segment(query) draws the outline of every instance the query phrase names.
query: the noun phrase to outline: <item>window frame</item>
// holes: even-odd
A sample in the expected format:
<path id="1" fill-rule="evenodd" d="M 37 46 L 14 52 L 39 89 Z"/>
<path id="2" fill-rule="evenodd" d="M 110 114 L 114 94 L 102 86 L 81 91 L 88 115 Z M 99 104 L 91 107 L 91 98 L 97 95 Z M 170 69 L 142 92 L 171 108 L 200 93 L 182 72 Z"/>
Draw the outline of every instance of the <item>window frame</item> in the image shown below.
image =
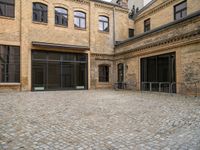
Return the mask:
<path id="1" fill-rule="evenodd" d="M 145 20 L 144 21 L 144 32 L 147 32 L 151 30 L 151 19 L 149 18 Z M 146 23 L 149 22 L 148 24 Z"/>
<path id="2" fill-rule="evenodd" d="M 15 18 L 15 0 L 12 1 L 14 2 L 1 2 L 0 0 L 0 5 L 2 5 L 3 6 L 5 10 L 4 9 L 5 13 L 4 15 L 0 15 L 0 17 L 6 17 L 11 18 Z M 9 9 L 6 7 L 11 6 L 13 7 L 13 14 L 11 15 L 7 15 L 9 14 L 7 9 Z"/>
<path id="3" fill-rule="evenodd" d="M 109 32 L 110 30 L 109 17 L 108 16 L 100 15 L 99 17 L 99 26 L 101 22 L 102 24 L 103 22 L 103 29 L 102 31 L 99 27 L 99 31 L 102 32 Z M 106 22 L 108 25 L 108 26 L 107 30 L 104 29 Z M 100 19 L 102 17 L 103 17 L 107 19 L 107 21 L 105 21 Z"/>
<path id="4" fill-rule="evenodd" d="M 67 9 L 63 7 L 57 6 L 53 9 L 55 10 L 55 25 L 59 26 L 68 27 L 68 9 Z M 66 16 L 66 26 L 63 22 L 63 21 L 62 19 L 62 23 L 60 24 L 56 22 L 56 17 L 58 16 L 62 18 L 63 19 L 65 14 Z M 56 8 L 62 9 L 66 11 L 66 15 L 65 13 L 60 13 L 56 12 Z"/>
<path id="5" fill-rule="evenodd" d="M 183 18 L 187 16 L 187 0 L 185 0 L 175 5 L 174 6 L 174 20 L 178 20 Z M 185 3 L 186 3 L 186 7 L 178 11 L 176 11 L 176 7 L 184 3 Z M 176 15 L 179 13 L 181 13 L 181 18 L 177 19 Z M 186 11 L 186 16 L 183 16 L 183 11 Z"/>
<path id="6" fill-rule="evenodd" d="M 135 30 L 131 28 L 128 29 L 129 33 L 129 38 L 135 37 L 134 36 L 134 34 Z M 132 33 L 131 34 L 131 32 L 132 32 Z"/>
<path id="7" fill-rule="evenodd" d="M 44 4 L 46 3 L 37 2 L 33 2 L 32 5 L 32 21 L 35 22 L 47 24 L 48 22 L 48 5 Z M 34 4 L 38 4 L 42 5 L 46 7 L 46 10 L 40 9 L 38 9 L 34 8 Z M 35 12 L 39 13 L 39 15 L 37 14 L 39 16 L 40 15 L 40 18 L 35 20 L 34 18 L 34 14 Z M 44 13 L 46 13 L 46 15 L 44 16 L 43 17 Z M 45 21 L 45 16 L 46 16 L 46 20 Z"/>
<path id="8" fill-rule="evenodd" d="M 4 45 L 0 45 L 0 74 L 1 78 L 0 79 L 0 83 L 20 83 L 20 47 L 18 46 Z M 14 70 L 12 70 L 13 68 L 14 66 Z M 18 71 L 17 69 L 18 67 Z M 12 58 L 14 59 L 11 59 Z"/>
<path id="9" fill-rule="evenodd" d="M 75 9 L 74 13 L 74 28 L 78 29 L 82 29 L 85 30 L 86 28 L 86 24 L 87 18 L 86 20 L 87 17 L 85 12 L 84 11 L 76 10 Z M 75 14 L 77 12 L 84 14 L 85 17 L 80 16 L 76 15 Z M 84 27 L 81 27 L 81 20 L 84 20 L 85 22 Z M 75 20 L 76 19 L 80 20 L 79 21 L 79 25 L 77 26 L 76 27 Z"/>
<path id="10" fill-rule="evenodd" d="M 110 72 L 109 74 L 110 71 L 109 67 L 110 69 L 109 65 L 103 64 L 98 66 L 98 71 L 99 77 L 98 81 L 102 83 L 109 83 L 109 76 Z"/>

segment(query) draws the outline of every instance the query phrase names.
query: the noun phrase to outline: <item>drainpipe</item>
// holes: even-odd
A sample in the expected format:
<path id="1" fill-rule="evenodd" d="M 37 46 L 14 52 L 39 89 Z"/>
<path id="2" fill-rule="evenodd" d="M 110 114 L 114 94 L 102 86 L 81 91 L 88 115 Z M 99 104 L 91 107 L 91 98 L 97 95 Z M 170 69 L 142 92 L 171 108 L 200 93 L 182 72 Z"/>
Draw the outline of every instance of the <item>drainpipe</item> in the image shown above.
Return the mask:
<path id="1" fill-rule="evenodd" d="M 113 12 L 113 45 L 115 48 L 115 39 L 116 41 L 115 36 L 115 7 L 114 5 Z M 114 51 L 115 51 L 115 50 L 114 49 Z"/>

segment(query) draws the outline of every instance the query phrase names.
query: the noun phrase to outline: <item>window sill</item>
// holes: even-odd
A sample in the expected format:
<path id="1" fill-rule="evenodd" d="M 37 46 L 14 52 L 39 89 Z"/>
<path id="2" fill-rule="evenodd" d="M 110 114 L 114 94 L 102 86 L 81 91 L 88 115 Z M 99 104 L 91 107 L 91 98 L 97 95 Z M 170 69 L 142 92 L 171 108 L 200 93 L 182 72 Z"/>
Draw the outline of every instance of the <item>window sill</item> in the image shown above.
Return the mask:
<path id="1" fill-rule="evenodd" d="M 15 20 L 15 17 L 10 17 L 4 16 L 0 16 L 0 19 L 6 19 L 11 20 Z"/>
<path id="2" fill-rule="evenodd" d="M 55 27 L 62 28 L 68 28 L 68 26 L 61 25 L 55 24 Z"/>
<path id="3" fill-rule="evenodd" d="M 32 21 L 33 24 L 46 25 L 47 27 L 48 23 L 42 22 L 40 22 Z"/>
<path id="4" fill-rule="evenodd" d="M 100 84 L 106 85 L 110 84 L 110 82 L 97 82 Z"/>
<path id="5" fill-rule="evenodd" d="M 99 33 L 108 34 L 109 34 L 109 31 L 104 31 L 98 30 Z"/>
<path id="6" fill-rule="evenodd" d="M 22 84 L 20 83 L 0 83 L 0 86 L 20 86 Z"/>
<path id="7" fill-rule="evenodd" d="M 86 28 L 82 28 L 74 27 L 74 29 L 83 31 L 87 31 L 87 29 Z"/>

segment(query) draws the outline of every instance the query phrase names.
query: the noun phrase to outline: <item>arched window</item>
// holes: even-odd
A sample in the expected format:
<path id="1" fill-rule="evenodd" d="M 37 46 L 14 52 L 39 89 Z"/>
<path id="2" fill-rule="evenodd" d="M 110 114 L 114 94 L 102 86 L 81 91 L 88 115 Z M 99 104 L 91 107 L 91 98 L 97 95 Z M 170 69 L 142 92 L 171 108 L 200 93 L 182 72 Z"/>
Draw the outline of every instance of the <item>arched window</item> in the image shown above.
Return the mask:
<path id="1" fill-rule="evenodd" d="M 14 14 L 16 14 L 14 12 L 15 8 L 14 10 L 15 1 L 13 0 L 0 0 L 0 16 L 3 16 L 10 17 L 14 18 Z"/>
<path id="2" fill-rule="evenodd" d="M 100 31 L 109 32 L 109 18 L 105 16 L 99 16 L 99 29 Z"/>
<path id="3" fill-rule="evenodd" d="M 57 25 L 68 26 L 68 13 L 67 9 L 60 7 L 56 7 L 55 10 L 55 24 Z"/>
<path id="4" fill-rule="evenodd" d="M 33 21 L 40 22 L 42 22 L 47 23 L 48 21 L 47 16 L 48 10 L 48 6 L 44 4 L 40 3 L 33 3 Z"/>
<path id="5" fill-rule="evenodd" d="M 86 27 L 86 13 L 79 11 L 75 11 L 74 14 L 74 25 L 76 28 L 80 28 L 85 29 Z"/>
<path id="6" fill-rule="evenodd" d="M 100 65 L 99 68 L 99 82 L 109 82 L 109 66 L 107 65 Z"/>

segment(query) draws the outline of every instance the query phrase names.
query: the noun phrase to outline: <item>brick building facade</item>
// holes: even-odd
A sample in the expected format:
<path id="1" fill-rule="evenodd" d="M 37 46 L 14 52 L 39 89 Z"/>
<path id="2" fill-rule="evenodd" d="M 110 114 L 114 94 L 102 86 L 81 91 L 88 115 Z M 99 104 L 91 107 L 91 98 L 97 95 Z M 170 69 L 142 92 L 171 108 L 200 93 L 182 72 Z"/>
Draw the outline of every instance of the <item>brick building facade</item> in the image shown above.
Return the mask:
<path id="1" fill-rule="evenodd" d="M 178 93 L 182 88 L 179 83 L 195 82 L 200 80 L 200 27 L 200 4 L 198 0 L 169 0 L 165 1 L 161 0 L 155 0 L 135 14 L 131 20 L 128 16 L 129 12 L 123 1 L 123 6 L 98 0 L 18 0 L 0 0 L 0 61 L 1 65 L 0 72 L 0 90 L 8 90 L 12 89 L 20 91 L 41 90 L 87 89 L 102 88 L 111 88 L 116 83 L 126 83 L 130 89 L 163 91 L 172 90 Z"/>

